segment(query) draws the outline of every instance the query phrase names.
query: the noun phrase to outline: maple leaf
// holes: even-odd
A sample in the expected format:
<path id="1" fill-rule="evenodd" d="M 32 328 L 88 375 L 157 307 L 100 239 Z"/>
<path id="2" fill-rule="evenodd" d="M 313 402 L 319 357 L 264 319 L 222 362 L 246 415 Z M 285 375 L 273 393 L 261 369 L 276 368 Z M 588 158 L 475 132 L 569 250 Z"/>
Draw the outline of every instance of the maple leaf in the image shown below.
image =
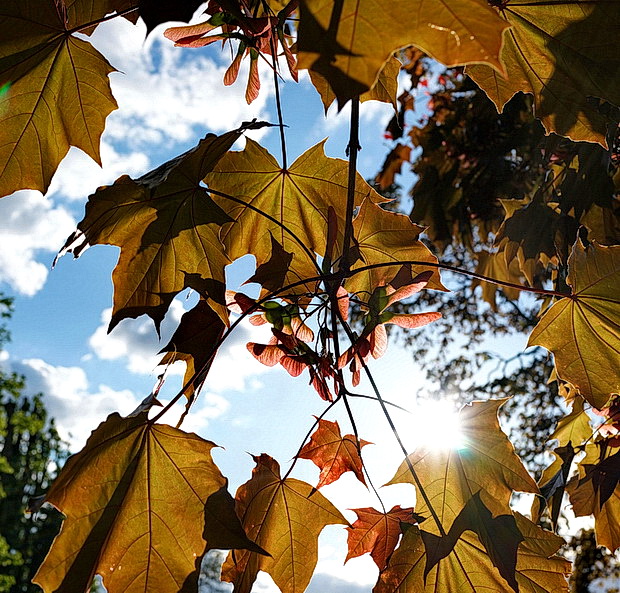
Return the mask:
<path id="1" fill-rule="evenodd" d="M 507 436 L 501 429 L 497 418 L 498 410 L 505 400 L 491 400 L 484 402 L 477 402 L 464 406 L 459 415 L 459 422 L 464 444 L 457 450 L 428 450 L 423 447 L 409 455 L 409 462 L 403 461 L 390 483 L 415 483 L 409 468 L 410 463 L 415 472 L 432 508 L 429 508 L 424 498 L 419 496 L 416 502 L 416 511 L 426 517 L 432 517 L 433 508 L 444 529 L 452 525 L 474 494 L 480 493 L 481 502 L 496 513 L 511 514 L 509 503 L 513 491 L 538 493 L 538 487 L 521 462 Z M 427 519 L 425 530 L 439 535 L 438 527 L 433 519 Z"/>
<path id="2" fill-rule="evenodd" d="M 298 37 L 299 67 L 317 71 L 327 79 L 337 98 L 340 106 L 372 87 L 383 65 L 394 51 L 414 44 L 432 57 L 447 65 L 474 63 L 486 63 L 503 71 L 503 66 L 499 60 L 503 31 L 509 26 L 487 3 L 480 0 L 457 1 L 437 0 L 379 0 L 361 3 L 353 0 L 331 0 L 313 1 L 303 0 L 300 4 L 300 17 Z"/>
<path id="3" fill-rule="evenodd" d="M 98 24 L 97 22 L 107 15 L 115 12 L 118 13 L 124 12 L 123 17 L 135 24 L 139 16 L 139 8 L 140 0 L 63 0 L 66 11 L 67 23 L 69 28 L 79 27 L 79 32 L 83 34 L 90 35 L 94 32 Z M 89 27 L 83 27 L 87 23 L 96 23 Z"/>
<path id="4" fill-rule="evenodd" d="M 363 473 L 363 464 L 359 450 L 366 445 L 371 443 L 362 439 L 357 439 L 354 435 L 349 434 L 342 437 L 338 423 L 318 418 L 318 428 L 312 435 L 310 441 L 306 443 L 297 456 L 314 462 L 321 470 L 317 489 L 336 481 L 342 474 L 348 471 L 352 471 L 360 482 L 366 485 Z"/>
<path id="5" fill-rule="evenodd" d="M 437 264 L 437 259 L 419 239 L 422 228 L 412 223 L 407 216 L 387 211 L 367 199 L 362 204 L 356 217 L 353 222 L 353 229 L 355 241 L 353 251 L 355 260 L 351 267 L 352 271 L 368 265 L 394 263 L 394 267 L 388 265 L 354 274 L 345 281 L 345 288 L 351 293 L 371 293 L 378 286 L 386 285 L 401 269 L 403 261 L 417 261 Z M 440 279 L 439 273 L 437 270 L 428 281 L 427 288 L 446 290 Z M 412 275 L 416 275 L 428 269 L 422 263 L 410 266 Z"/>
<path id="6" fill-rule="evenodd" d="M 413 508 L 402 508 L 398 504 L 387 512 L 380 512 L 373 508 L 367 508 L 351 509 L 357 514 L 358 518 L 351 526 L 346 528 L 348 532 L 348 551 L 345 562 L 352 558 L 358 557 L 366 553 L 370 553 L 373 560 L 381 572 L 385 569 L 401 535 L 408 526 L 420 521 L 421 517 L 415 514 Z"/>
<path id="7" fill-rule="evenodd" d="M 606 247 L 593 243 L 586 249 L 577 239 L 569 259 L 569 272 L 567 281 L 572 289 L 572 295 L 556 302 L 543 316 L 530 335 L 527 346 L 540 345 L 553 352 L 558 376 L 574 385 L 585 399 L 596 408 L 603 408 L 611 394 L 620 391 L 620 326 L 617 321 L 620 315 L 620 294 L 618 290 L 620 279 L 620 247 Z"/>
<path id="8" fill-rule="evenodd" d="M 426 573 L 427 561 L 423 537 L 417 526 L 412 526 L 404 535 L 401 544 L 392 556 L 387 569 L 382 572 L 373 593 L 452 593 L 478 593 L 484 590 L 505 593 L 510 590 L 507 582 L 494 565 L 479 537 L 472 531 L 465 531 L 447 556 L 441 559 Z M 518 513 L 514 513 L 514 526 L 523 539 L 518 545 L 514 575 L 515 591 L 535 591 L 539 593 L 568 593 L 567 577 L 570 572 L 570 562 L 554 554 L 564 543 L 563 539 L 550 532 L 543 530 Z M 501 547 L 506 539 L 498 536 L 494 546 L 502 553 Z"/>
<path id="9" fill-rule="evenodd" d="M 519 285 L 521 278 L 518 262 L 515 258 L 507 265 L 504 252 L 492 253 L 484 249 L 476 254 L 478 261 L 476 269 L 476 273 L 486 277 Z M 498 290 L 502 291 L 507 299 L 515 301 L 519 299 L 520 292 L 519 289 L 495 284 L 491 282 L 484 281 L 474 278 L 471 285 L 473 290 L 478 286 L 482 287 L 482 299 L 489 304 L 493 311 L 497 312 L 496 294 Z"/>
<path id="10" fill-rule="evenodd" d="M 234 583 L 234 593 L 249 593 L 259 570 L 267 571 L 283 593 L 302 593 L 307 587 L 317 562 L 318 536 L 325 526 L 331 524 L 348 524 L 340 512 L 320 493 L 309 484 L 292 478 L 281 479 L 279 464 L 266 454 L 254 458 L 256 465 L 251 479 L 239 488 L 236 495 L 237 512 L 248 535 L 271 555 L 267 557 L 253 552 L 232 552 L 223 566 L 222 579 Z"/>
<path id="11" fill-rule="evenodd" d="M 391 104 L 396 111 L 396 95 L 398 88 L 398 77 L 401 68 L 401 64 L 399 60 L 392 56 L 386 61 L 378 75 L 377 79 L 369 90 L 360 95 L 360 101 L 363 102 L 374 100 Z M 329 85 L 328 81 L 316 70 L 310 70 L 309 74 L 313 85 L 319 93 L 326 113 L 331 105 L 336 100 L 336 96 Z"/>
<path id="12" fill-rule="evenodd" d="M 255 255 L 258 267 L 270 259 L 272 237 L 282 249 L 294 255 L 285 278 L 287 284 L 318 275 L 313 252 L 322 253 L 327 243 L 328 213 L 331 206 L 337 221 L 337 245 L 342 245 L 346 214 L 348 168 L 347 161 L 326 157 L 323 150 L 323 142 L 309 149 L 285 170 L 267 151 L 249 138 L 242 152 L 228 152 L 205 179 L 216 201 L 234 222 L 223 227 L 221 237 L 232 260 L 250 253 Z M 378 202 L 385 201 L 357 174 L 355 190 L 355 204 L 359 206 L 365 197 Z M 257 212 L 264 212 L 293 232 L 298 241 L 281 226 Z M 314 292 L 316 285 L 298 287 L 298 293 Z M 221 197 L 218 192 L 238 198 L 241 203 Z M 307 249 L 301 249 L 302 243 Z"/>
<path id="13" fill-rule="evenodd" d="M 543 472 L 539 482 L 542 497 L 536 497 L 532 505 L 532 518 L 538 522 L 544 508 L 542 500 L 549 507 L 552 521 L 555 527 L 560 512 L 563 496 L 574 457 L 576 452 L 575 448 L 583 443 L 592 436 L 589 416 L 584 409 L 584 400 L 581 396 L 577 395 L 574 400 L 571 412 L 559 420 L 556 429 L 550 437 L 549 441 L 557 440 L 558 445 L 554 450 L 555 459 Z"/>
<path id="14" fill-rule="evenodd" d="M 383 190 L 389 188 L 395 181 L 395 175 L 401 173 L 402 163 L 409 162 L 411 154 L 411 147 L 403 144 L 398 144 L 387 156 L 382 166 L 382 168 L 375 178 L 375 182 Z"/>
<path id="15" fill-rule="evenodd" d="M 160 352 L 166 352 L 159 364 L 166 365 L 182 359 L 186 364 L 186 370 L 184 378 L 184 385 L 192 379 L 192 383 L 186 391 L 186 397 L 191 398 L 195 391 L 199 390 L 208 373 L 226 327 L 219 316 L 204 299 L 200 299 L 193 309 L 183 314 L 180 322 L 169 342 Z"/>
<path id="16" fill-rule="evenodd" d="M 520 200 L 500 200 L 506 212 L 506 217 L 497 232 L 495 244 L 504 255 L 505 261 L 508 268 L 512 265 L 512 261 L 516 258 L 519 263 L 519 268 L 532 287 L 535 283 L 535 275 L 541 271 L 541 264 L 544 268 L 551 262 L 557 262 L 555 236 L 561 217 L 550 207 L 544 204 L 539 193 L 528 205 Z"/>
<path id="17" fill-rule="evenodd" d="M 85 217 L 78 225 L 78 230 L 69 237 L 60 253 L 72 252 L 77 258 L 87 246 L 95 244 L 111 244 L 121 247 L 120 257 L 112 276 L 115 289 L 113 311 L 109 331 L 123 319 L 146 314 L 152 318 L 158 328 L 173 298 L 185 288 L 191 287 L 204 297 L 227 324 L 228 318 L 224 294 L 224 267 L 230 262 L 219 239 L 220 225 L 231 220 L 211 199 L 201 180 L 241 134 L 240 129 L 220 136 L 208 135 L 194 148 L 135 180 L 123 175 L 113 185 L 100 188 L 88 199 Z"/>
<path id="18" fill-rule="evenodd" d="M 210 451 L 216 444 L 169 426 L 149 423 L 146 412 L 126 419 L 114 413 L 93 432 L 82 451 L 69 459 L 45 499 L 66 515 L 61 531 L 34 579 L 44 590 L 65 593 L 88 590 L 96 573 L 101 574 L 109 592 L 139 593 L 170 591 L 197 592 L 197 573 L 205 548 L 246 548 L 261 552 L 261 548 L 248 539 L 234 512 L 234 501 L 226 489 L 227 481 L 212 460 Z M 193 573 L 196 578 L 186 578 Z"/>
<path id="19" fill-rule="evenodd" d="M 514 591 L 518 591 L 519 587 L 516 578 L 517 548 L 524 538 L 517 526 L 515 518 L 512 514 L 500 514 L 494 515 L 481 500 L 479 491 L 469 499 L 452 524 L 448 533 L 440 536 L 425 531 L 421 528 L 420 532 L 426 552 L 426 560 L 424 572 L 425 580 L 430 571 L 452 552 L 465 531 L 471 531 L 477 535 L 493 565 Z"/>
<path id="20" fill-rule="evenodd" d="M 271 235 L 271 251 L 269 260 L 258 266 L 254 274 L 245 283 L 250 283 L 254 282 L 261 285 L 264 293 L 274 292 L 284 285 L 294 254 L 286 251 L 278 241 Z"/>
<path id="21" fill-rule="evenodd" d="M 584 516 L 593 515 L 595 520 L 595 531 L 598 544 L 605 546 L 613 552 L 620 547 L 620 484 L 618 484 L 619 448 L 610 448 L 608 456 L 601 461 L 600 450 L 596 443 L 590 443 L 585 448 L 586 455 L 579 464 L 579 475 L 571 480 L 566 488 L 569 495 L 575 516 Z M 610 459 L 614 460 L 608 481 L 595 468 Z"/>
<path id="22" fill-rule="evenodd" d="M 501 110 L 515 93 L 521 91 L 533 94 L 536 114 L 549 132 L 555 132 L 576 141 L 582 140 L 599 143 L 606 146 L 605 134 L 608 121 L 588 103 L 589 97 L 602 98 L 616 105 L 620 104 L 620 84 L 617 76 L 610 75 L 620 67 L 616 40 L 618 33 L 617 24 L 620 20 L 620 8 L 617 2 L 558 2 L 550 9 L 546 0 L 536 0 L 524 4 L 502 1 L 501 14 L 512 27 L 505 36 L 505 42 L 500 56 L 508 74 L 504 77 L 487 66 L 479 65 L 468 67 L 467 72 Z"/>
<path id="23" fill-rule="evenodd" d="M 108 76 L 114 70 L 104 57 L 87 42 L 72 35 L 82 23 L 67 22 L 63 3 L 32 1 L 3 1 L 0 11 L 0 197 L 21 189 L 34 189 L 46 192 L 52 176 L 71 146 L 76 146 L 101 165 L 99 140 L 107 117 L 118 106 L 111 93 Z M 71 13 L 72 17 L 83 16 L 77 10 L 78 4 Z"/>

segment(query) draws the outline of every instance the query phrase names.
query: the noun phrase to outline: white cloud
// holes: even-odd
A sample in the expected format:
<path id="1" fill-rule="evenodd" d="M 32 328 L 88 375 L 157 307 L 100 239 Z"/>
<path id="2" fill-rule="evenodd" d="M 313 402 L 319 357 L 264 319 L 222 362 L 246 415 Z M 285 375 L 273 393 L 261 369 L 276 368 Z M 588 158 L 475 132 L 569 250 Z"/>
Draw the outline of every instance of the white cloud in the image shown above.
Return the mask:
<path id="1" fill-rule="evenodd" d="M 220 132 L 236 128 L 244 121 L 265 117 L 265 106 L 272 91 L 269 85 L 265 85 L 258 99 L 248 106 L 243 99 L 247 66 L 242 67 L 237 84 L 227 87 L 221 82 L 228 65 L 218 63 L 207 54 L 213 55 L 210 50 L 177 48 L 158 31 L 144 41 L 145 27 L 141 21 L 136 27 L 124 19 L 115 19 L 99 26 L 91 38 L 93 44 L 119 72 L 111 74 L 112 91 L 119 104 L 119 110 L 112 113 L 107 122 L 106 138 L 140 148 L 168 141 L 185 142 L 209 131 Z"/>
<path id="2" fill-rule="evenodd" d="M 135 178 L 145 173 L 149 167 L 149 159 L 143 152 L 120 153 L 108 143 L 104 141 L 101 145 L 102 168 L 99 165 L 79 149 L 72 147 L 61 163 L 51 183 L 48 196 L 60 195 L 71 200 L 84 200 L 100 186 L 111 184 L 122 174 L 126 174 Z"/>
<path id="3" fill-rule="evenodd" d="M 26 395 L 42 393 L 50 417 L 54 418 L 61 437 L 69 442 L 73 451 L 83 446 L 90 433 L 111 413 L 117 411 L 124 415 L 131 413 L 139 403 L 138 398 L 129 390 L 117 391 L 105 385 L 100 385 L 94 389 L 90 386 L 85 371 L 78 367 L 54 366 L 40 359 L 27 359 L 20 362 L 15 361 L 10 364 L 12 370 L 26 377 Z"/>
<path id="4" fill-rule="evenodd" d="M 38 292 L 44 285 L 49 271 L 48 267 L 38 260 L 39 251 L 54 252 L 61 247 L 66 238 L 75 229 L 75 221 L 66 209 L 54 206 L 53 202 L 45 198 L 39 192 L 24 190 L 0 200 L 0 282 L 5 282 L 15 291 L 24 295 L 31 296 Z"/>
<path id="5" fill-rule="evenodd" d="M 102 360 L 123 360 L 130 372 L 138 374 L 149 374 L 155 371 L 161 357 L 157 353 L 168 342 L 184 311 L 183 304 L 178 300 L 174 300 L 161 326 L 162 341 L 159 340 L 152 321 L 149 317 L 143 316 L 137 319 L 125 319 L 108 335 L 107 330 L 111 318 L 112 308 L 106 309 L 101 314 L 102 323 L 89 339 L 89 344 L 95 355 Z M 179 374 L 183 371 L 175 365 L 175 374 Z"/>
<path id="6" fill-rule="evenodd" d="M 130 372 L 138 374 L 148 374 L 162 371 L 156 368 L 161 356 L 156 353 L 167 343 L 177 326 L 184 311 L 182 303 L 178 300 L 174 300 L 166 317 L 161 325 L 162 341 L 158 340 L 152 321 L 146 317 L 124 320 L 108 335 L 107 329 L 111 315 L 111 309 L 104 310 L 101 317 L 102 323 L 90 338 L 89 344 L 95 356 L 103 360 L 117 360 L 125 363 L 126 367 Z M 244 321 L 230 336 L 219 351 L 204 387 L 210 392 L 221 393 L 227 390 L 245 391 L 251 381 L 269 370 L 251 356 L 246 347 L 246 343 L 252 341 L 267 342 L 270 336 L 267 326 L 256 327 Z M 173 374 L 184 374 L 185 364 L 180 362 L 171 366 L 167 372 Z M 254 384 L 252 388 L 259 388 L 260 384 Z"/>

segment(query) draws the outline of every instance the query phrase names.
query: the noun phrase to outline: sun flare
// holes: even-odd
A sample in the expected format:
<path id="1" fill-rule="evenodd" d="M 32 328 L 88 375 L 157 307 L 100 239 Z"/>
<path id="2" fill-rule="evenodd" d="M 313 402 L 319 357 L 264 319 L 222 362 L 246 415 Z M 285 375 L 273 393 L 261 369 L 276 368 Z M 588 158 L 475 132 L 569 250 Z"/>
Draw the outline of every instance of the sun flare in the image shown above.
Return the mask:
<path id="1" fill-rule="evenodd" d="M 412 411 L 413 421 L 407 441 L 410 449 L 423 447 L 432 451 L 451 449 L 462 449 L 465 445 L 465 439 L 461 428 L 459 415 L 454 404 L 447 400 L 434 400 L 418 399 Z"/>

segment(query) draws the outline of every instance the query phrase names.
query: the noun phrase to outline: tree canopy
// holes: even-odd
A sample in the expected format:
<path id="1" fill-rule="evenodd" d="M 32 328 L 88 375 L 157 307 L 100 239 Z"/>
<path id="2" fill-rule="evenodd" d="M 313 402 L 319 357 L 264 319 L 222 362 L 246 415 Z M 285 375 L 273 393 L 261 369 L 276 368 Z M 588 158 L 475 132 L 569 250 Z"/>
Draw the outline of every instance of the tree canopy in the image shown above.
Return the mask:
<path id="1" fill-rule="evenodd" d="M 84 218 L 60 251 L 78 257 L 88 245 L 115 245 L 121 254 L 113 273 L 114 305 L 110 331 L 123 319 L 149 315 L 157 330 L 177 294 L 192 288 L 200 297 L 163 350 L 163 365 L 178 359 L 187 363 L 183 388 L 160 410 L 154 393 L 129 417 L 112 414 L 93 432 L 83 450 L 71 457 L 42 499 L 65 514 L 62 530 L 33 580 L 47 592 L 86 591 L 97 573 L 111 593 L 197 591 L 201 557 L 212 549 L 231 549 L 222 572 L 237 593 L 249 593 L 260 570 L 268 572 L 283 593 L 303 593 L 315 569 L 319 534 L 327 524 L 348 529 L 348 558 L 369 552 L 380 570 L 376 593 L 419 591 L 567 592 L 570 563 L 557 554 L 565 541 L 553 532 L 567 491 L 575 514 L 594 516 L 596 540 L 613 552 L 620 547 L 620 282 L 617 197 L 620 0 L 496 1 L 210 0 L 189 25 L 168 27 L 163 35 L 183 49 L 221 43 L 234 49 L 223 83 L 234 84 L 243 61 L 249 62 L 245 99 L 253 102 L 268 70 L 275 92 L 278 122 L 239 122 L 238 128 L 216 136 L 208 130 L 196 146 L 136 179 L 124 175 L 88 196 Z M 110 18 L 144 19 L 149 35 L 161 23 L 188 22 L 201 3 L 139 0 L 7 0 L 0 9 L 0 196 L 25 188 L 45 192 L 60 161 L 74 145 L 99 162 L 99 142 L 109 113 L 117 107 L 108 78 L 114 67 L 87 39 L 94 29 Z M 511 386 L 487 384 L 485 397 L 461 408 L 462 446 L 438 451 L 424 445 L 407 451 L 371 362 L 387 352 L 390 325 L 409 330 L 451 321 L 459 308 L 467 310 L 471 329 L 478 315 L 497 316 L 508 333 L 513 318 L 530 333 L 529 344 L 553 355 L 553 363 L 534 353 L 540 380 L 551 380 L 570 408 L 548 437 L 556 442 L 555 459 L 536 482 L 497 420 Z M 185 400 L 187 416 L 223 343 L 245 318 L 272 329 L 268 344 L 248 343 L 248 351 L 265 366 L 281 365 L 293 377 L 305 374 L 317 394 L 317 418 L 286 471 L 268 453 L 256 454 L 253 475 L 232 495 L 210 452 L 216 443 L 160 422 L 174 403 Z M 409 92 L 397 95 L 399 71 L 405 69 L 416 84 L 424 78 L 423 53 L 453 69 L 443 75 L 444 98 L 436 94 L 426 126 L 413 126 L 390 154 L 376 183 L 385 189 L 417 146 L 422 150 L 410 217 L 390 210 L 385 198 L 357 173 L 361 100 L 384 101 L 400 108 L 388 131 L 401 139 L 412 104 Z M 388 511 L 377 492 L 377 508 L 353 509 L 358 518 L 352 525 L 319 489 L 349 471 L 376 493 L 355 421 L 356 389 L 364 376 L 377 409 L 391 428 L 404 459 L 390 483 L 411 483 L 417 494 Z M 350 105 L 348 161 L 328 157 L 319 143 L 290 163 L 280 96 L 280 76 L 296 78 L 306 69 L 324 104 Z M 224 266 L 248 253 L 255 257 L 259 296 L 228 290 Z M 249 138 L 241 151 L 231 148 L 248 130 L 275 126 L 281 139 L 280 159 Z M 317 485 L 290 476 L 299 459 L 310 459 L 322 469 Z M 531 493 L 535 501 L 528 517 L 509 504 L 516 493 Z M 346 410 L 353 434 L 324 417 L 338 405 Z M 524 292 L 537 299 L 537 318 L 518 309 Z M 450 299 L 447 277 L 456 275 L 467 298 Z M 469 100 L 479 86 L 494 105 Z"/>

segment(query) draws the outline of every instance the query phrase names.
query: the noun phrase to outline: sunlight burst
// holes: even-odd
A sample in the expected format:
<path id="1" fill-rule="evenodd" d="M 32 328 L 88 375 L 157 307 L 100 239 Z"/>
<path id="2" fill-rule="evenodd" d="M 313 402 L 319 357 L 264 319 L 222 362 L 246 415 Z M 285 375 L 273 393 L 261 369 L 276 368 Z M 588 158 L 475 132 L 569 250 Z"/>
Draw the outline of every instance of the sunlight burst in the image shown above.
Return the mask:
<path id="1" fill-rule="evenodd" d="M 432 451 L 450 449 L 462 449 L 465 445 L 465 440 L 461 428 L 459 416 L 454 404 L 447 400 L 432 400 L 418 399 L 412 411 L 413 420 L 412 429 L 408 435 L 407 444 L 411 450 L 422 447 Z"/>

